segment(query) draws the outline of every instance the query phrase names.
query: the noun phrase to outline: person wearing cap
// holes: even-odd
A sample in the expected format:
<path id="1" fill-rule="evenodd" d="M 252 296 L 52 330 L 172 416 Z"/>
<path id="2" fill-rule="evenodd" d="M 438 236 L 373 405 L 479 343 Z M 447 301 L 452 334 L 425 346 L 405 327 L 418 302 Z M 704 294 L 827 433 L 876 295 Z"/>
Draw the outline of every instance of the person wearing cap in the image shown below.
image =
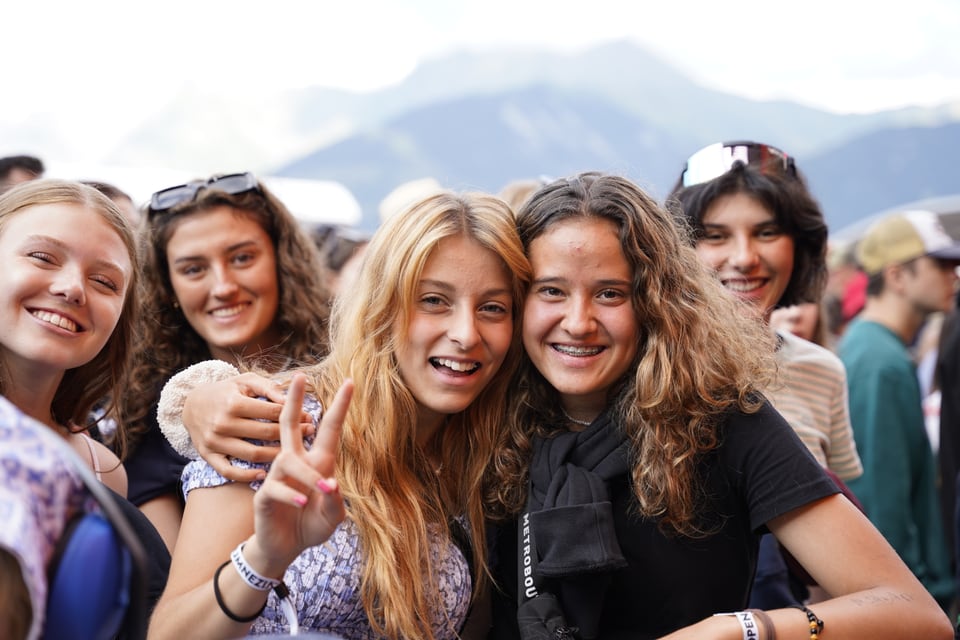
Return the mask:
<path id="1" fill-rule="evenodd" d="M 929 591 L 946 609 L 955 595 L 936 488 L 936 466 L 926 431 L 916 368 L 909 349 L 926 318 L 934 312 L 950 310 L 957 282 L 955 267 L 960 261 L 960 246 L 945 233 L 936 214 L 926 211 L 910 211 L 886 216 L 870 226 L 856 248 L 857 259 L 868 277 L 866 307 L 848 328 L 838 347 L 839 355 L 847 370 L 851 419 L 864 474 L 849 483 L 870 518 Z"/>

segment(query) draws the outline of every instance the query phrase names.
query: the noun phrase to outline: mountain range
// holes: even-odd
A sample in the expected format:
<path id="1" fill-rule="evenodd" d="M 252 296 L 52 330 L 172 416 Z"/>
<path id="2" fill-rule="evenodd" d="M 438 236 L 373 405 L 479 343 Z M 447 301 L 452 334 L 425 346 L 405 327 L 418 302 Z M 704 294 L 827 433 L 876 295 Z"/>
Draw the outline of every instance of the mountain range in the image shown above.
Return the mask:
<path id="1" fill-rule="evenodd" d="M 377 205 L 394 187 L 411 180 L 432 177 L 448 188 L 497 191 L 515 178 L 567 175 L 582 170 L 612 171 L 632 178 L 660 199 L 667 195 L 688 155 L 709 143 L 748 138 L 773 144 L 792 154 L 820 203 L 831 228 L 842 228 L 878 211 L 923 198 L 960 193 L 960 102 L 929 108 L 916 107 L 868 114 L 836 114 L 785 101 L 753 101 L 702 86 L 635 44 L 623 40 L 573 55 L 529 50 L 459 53 L 423 62 L 404 82 L 375 92 L 357 93 L 317 88 L 272 93 L 243 86 L 234 100 L 216 99 L 196 85 L 186 90 L 115 144 L 104 160 L 113 164 L 196 165 L 212 172 L 247 168 L 274 175 L 340 181 L 356 196 L 364 212 L 361 226 L 372 230 L 378 222 Z M 231 158 L 232 167 L 222 167 L 223 158 Z"/>

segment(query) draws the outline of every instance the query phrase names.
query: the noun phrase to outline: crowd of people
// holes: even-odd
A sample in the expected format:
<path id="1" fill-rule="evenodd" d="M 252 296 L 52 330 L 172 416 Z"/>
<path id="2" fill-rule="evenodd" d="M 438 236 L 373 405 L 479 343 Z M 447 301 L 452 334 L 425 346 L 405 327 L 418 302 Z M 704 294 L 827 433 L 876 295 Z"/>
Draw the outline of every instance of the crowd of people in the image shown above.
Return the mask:
<path id="1" fill-rule="evenodd" d="M 159 190 L 141 207 L 113 184 L 45 178 L 43 163 L 29 155 L 0 160 L 0 391 L 7 401 L 0 418 L 54 433 L 104 485 L 146 550 L 145 629 L 149 638 L 276 636 L 301 633 L 316 638 L 531 639 L 952 638 L 958 606 L 959 473 L 957 271 L 960 249 L 930 212 L 903 212 L 880 219 L 853 247 L 832 247 L 822 212 L 794 157 L 768 144 L 744 141 L 712 144 L 691 155 L 663 203 L 623 176 L 595 172 L 515 181 L 496 194 L 429 188 L 390 212 L 372 235 L 336 227 L 306 228 L 252 172 L 220 174 Z M 27 491 L 6 492 L 0 527 L 0 637 L 41 638 L 47 586 L 35 543 L 21 539 L 25 518 L 44 519 L 48 550 L 71 533 L 68 517 L 50 518 L 51 491 L 39 476 Z M 935 326 L 929 379 L 917 370 L 918 334 Z M 924 412 L 925 394 L 943 398 L 934 440 Z"/>

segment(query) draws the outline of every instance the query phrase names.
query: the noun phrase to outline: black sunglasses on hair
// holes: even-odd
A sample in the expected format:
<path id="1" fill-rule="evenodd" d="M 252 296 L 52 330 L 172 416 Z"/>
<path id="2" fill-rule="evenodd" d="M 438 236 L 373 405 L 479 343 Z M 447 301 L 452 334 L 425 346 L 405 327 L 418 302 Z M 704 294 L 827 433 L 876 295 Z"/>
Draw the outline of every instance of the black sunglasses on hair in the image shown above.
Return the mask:
<path id="1" fill-rule="evenodd" d="M 738 162 L 757 169 L 765 175 L 796 178 L 796 171 L 794 159 L 780 149 L 766 144 L 747 141 L 736 141 L 712 144 L 694 153 L 687 161 L 681 177 L 681 186 L 688 187 L 708 182 L 726 173 Z"/>
<path id="2" fill-rule="evenodd" d="M 255 190 L 259 191 L 259 184 L 256 177 L 251 172 L 245 172 L 212 177 L 206 180 L 198 180 L 183 184 L 166 188 L 156 192 L 152 195 L 148 212 L 149 219 L 178 205 L 193 201 L 201 190 L 217 190 L 232 195 L 236 195 Z"/>

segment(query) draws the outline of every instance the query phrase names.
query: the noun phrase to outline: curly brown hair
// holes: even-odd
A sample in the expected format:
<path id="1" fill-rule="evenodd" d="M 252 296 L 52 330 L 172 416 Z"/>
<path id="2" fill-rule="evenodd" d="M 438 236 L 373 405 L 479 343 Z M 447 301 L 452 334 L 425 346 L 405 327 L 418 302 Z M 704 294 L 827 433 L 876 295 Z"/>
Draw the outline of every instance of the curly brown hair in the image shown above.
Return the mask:
<path id="1" fill-rule="evenodd" d="M 145 431 L 144 418 L 158 399 L 163 384 L 171 376 L 190 365 L 213 358 L 207 344 L 188 322 L 179 308 L 171 282 L 166 250 L 168 243 L 179 223 L 189 216 L 223 206 L 232 208 L 236 214 L 248 217 L 264 229 L 272 240 L 276 255 L 279 304 L 275 324 L 280 340 L 268 353 L 244 354 L 243 364 L 271 371 L 318 362 L 327 354 L 330 301 L 324 282 L 322 262 L 313 241 L 289 210 L 259 181 L 257 187 L 239 194 L 231 194 L 212 188 L 200 190 L 193 199 L 161 212 L 148 210 L 148 219 L 139 231 L 144 263 L 142 279 L 144 308 L 138 328 L 139 345 L 121 403 L 123 414 L 129 422 L 132 443 Z"/>
<path id="2" fill-rule="evenodd" d="M 633 272 L 633 305 L 642 338 L 635 361 L 610 392 L 609 405 L 612 416 L 631 442 L 632 485 L 641 516 L 657 518 L 663 528 L 689 537 L 705 533 L 695 515 L 699 497 L 697 462 L 718 444 L 716 428 L 724 413 L 731 410 L 755 411 L 763 401 L 757 393 L 773 375 L 773 340 L 760 323 L 740 312 L 735 302 L 703 268 L 684 233 L 668 212 L 634 184 L 621 176 L 587 173 L 550 183 L 532 196 L 517 215 L 518 230 L 527 252 L 532 241 L 557 222 L 580 218 L 598 218 L 613 221 L 619 230 L 621 248 Z M 527 472 L 533 435 L 546 436 L 567 423 L 561 413 L 558 393 L 526 357 L 508 396 L 509 429 L 488 477 L 487 498 L 493 518 L 511 518 L 525 506 Z"/>

